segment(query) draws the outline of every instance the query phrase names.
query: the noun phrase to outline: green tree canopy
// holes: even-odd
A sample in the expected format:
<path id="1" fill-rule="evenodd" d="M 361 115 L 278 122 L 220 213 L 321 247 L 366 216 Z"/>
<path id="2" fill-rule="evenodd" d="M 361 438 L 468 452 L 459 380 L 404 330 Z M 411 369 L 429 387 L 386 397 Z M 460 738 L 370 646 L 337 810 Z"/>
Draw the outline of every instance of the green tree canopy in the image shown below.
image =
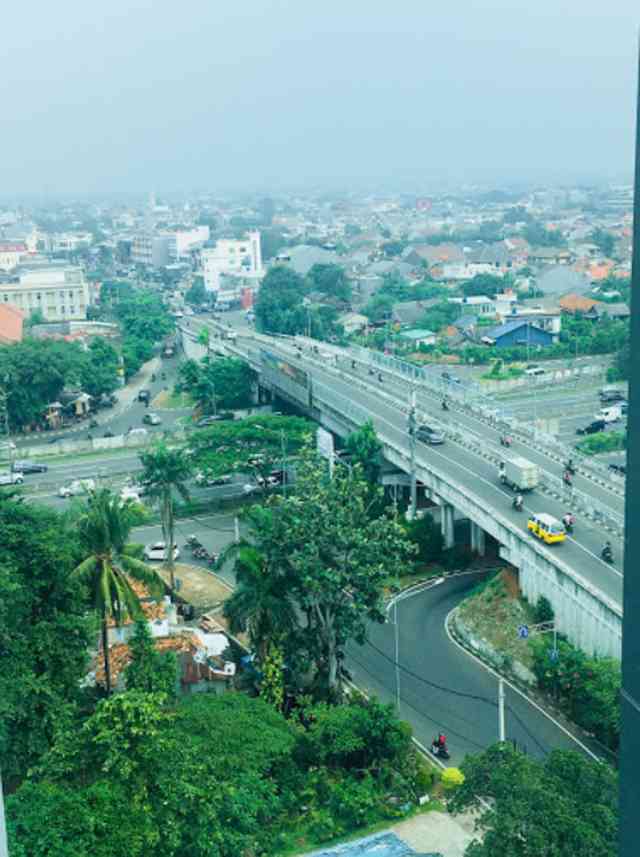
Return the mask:
<path id="1" fill-rule="evenodd" d="M 351 298 L 351 285 L 344 270 L 340 265 L 332 264 L 314 264 L 309 271 L 307 277 L 311 285 L 311 289 L 319 291 L 336 300 L 344 302 L 348 302 Z"/>
<path id="2" fill-rule="evenodd" d="M 170 699 L 176 696 L 177 670 L 177 659 L 174 652 L 160 652 L 156 650 L 146 617 L 136 620 L 135 633 L 128 643 L 131 654 L 131 660 L 125 670 L 125 681 L 127 690 L 137 690 L 147 693 L 159 693 Z"/>
<path id="3" fill-rule="evenodd" d="M 371 420 L 368 420 L 357 430 L 349 434 L 346 440 L 345 447 L 352 457 L 353 462 L 359 465 L 365 478 L 370 484 L 377 486 L 381 467 L 381 454 L 382 446 Z"/>
<path id="4" fill-rule="evenodd" d="M 206 290 L 203 278 L 199 276 L 195 276 L 192 284 L 185 294 L 185 300 L 189 303 L 198 306 L 208 303 L 210 297 Z"/>
<path id="5" fill-rule="evenodd" d="M 553 855 L 557 857 L 573 857 L 580 854 L 597 854 L 603 857 L 615 857 L 617 850 L 618 813 L 617 778 L 615 772 L 606 764 L 592 762 L 579 753 L 571 751 L 552 751 L 542 763 L 520 753 L 507 744 L 495 745 L 481 755 L 467 757 L 461 766 L 466 781 L 451 797 L 450 809 L 455 812 L 475 809 L 480 812 L 476 827 L 483 838 L 467 847 L 466 857 L 521 857 L 525 855 Z"/>
<path id="6" fill-rule="evenodd" d="M 81 700 L 80 682 L 88 667 L 88 647 L 93 638 L 93 619 L 86 614 L 85 590 L 69 576 L 80 556 L 75 530 L 55 511 L 8 496 L 0 490 L 0 719 L 0 767 L 6 786 L 15 783 L 48 750 L 58 727 L 66 722 Z"/>
<path id="7" fill-rule="evenodd" d="M 202 414 L 215 414 L 218 410 L 248 407 L 252 404 L 252 396 L 255 373 L 245 361 L 238 358 L 208 356 L 199 361 L 191 359 L 180 364 L 178 380 L 176 387 L 178 391 L 187 393 L 193 398 Z"/>

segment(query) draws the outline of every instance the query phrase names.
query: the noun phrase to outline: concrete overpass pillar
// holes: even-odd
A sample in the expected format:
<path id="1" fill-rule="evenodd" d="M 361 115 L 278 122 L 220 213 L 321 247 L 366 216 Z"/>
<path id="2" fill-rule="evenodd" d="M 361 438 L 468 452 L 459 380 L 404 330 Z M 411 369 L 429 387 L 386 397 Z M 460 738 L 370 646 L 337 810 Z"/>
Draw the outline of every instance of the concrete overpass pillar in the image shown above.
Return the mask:
<path id="1" fill-rule="evenodd" d="M 481 556 L 485 556 L 485 531 L 477 524 L 473 521 L 470 521 L 471 543 L 471 551 Z"/>
<path id="2" fill-rule="evenodd" d="M 449 549 L 453 547 L 455 542 L 454 531 L 454 507 L 444 502 L 441 507 L 441 531 L 443 536 L 445 549 Z"/>

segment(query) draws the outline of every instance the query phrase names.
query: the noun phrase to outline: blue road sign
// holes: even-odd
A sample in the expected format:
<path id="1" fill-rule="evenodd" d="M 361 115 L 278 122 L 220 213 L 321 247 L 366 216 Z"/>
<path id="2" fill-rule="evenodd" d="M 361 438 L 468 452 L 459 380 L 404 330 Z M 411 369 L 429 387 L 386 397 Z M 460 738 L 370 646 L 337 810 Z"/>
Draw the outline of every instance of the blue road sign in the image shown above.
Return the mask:
<path id="1" fill-rule="evenodd" d="M 559 652 L 557 648 L 552 648 L 549 652 L 549 656 L 551 661 L 554 663 L 558 661 L 559 657 Z"/>
<path id="2" fill-rule="evenodd" d="M 523 624 L 518 627 L 518 637 L 522 639 L 524 639 L 528 638 L 529 634 L 529 628 L 528 626 Z"/>

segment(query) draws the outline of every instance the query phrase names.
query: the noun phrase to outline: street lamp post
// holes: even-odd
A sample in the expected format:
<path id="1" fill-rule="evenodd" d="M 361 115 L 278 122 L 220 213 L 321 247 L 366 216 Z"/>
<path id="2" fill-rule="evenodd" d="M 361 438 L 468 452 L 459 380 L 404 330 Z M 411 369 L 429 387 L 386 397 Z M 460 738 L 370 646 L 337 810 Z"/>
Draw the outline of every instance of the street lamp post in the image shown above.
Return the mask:
<path id="1" fill-rule="evenodd" d="M 410 520 L 414 521 L 416 517 L 417 497 L 416 470 L 415 455 L 416 440 L 415 436 L 416 428 L 416 395 L 415 388 L 411 387 L 410 404 L 408 419 L 408 429 L 410 445 L 410 484 L 411 498 L 409 516 Z"/>

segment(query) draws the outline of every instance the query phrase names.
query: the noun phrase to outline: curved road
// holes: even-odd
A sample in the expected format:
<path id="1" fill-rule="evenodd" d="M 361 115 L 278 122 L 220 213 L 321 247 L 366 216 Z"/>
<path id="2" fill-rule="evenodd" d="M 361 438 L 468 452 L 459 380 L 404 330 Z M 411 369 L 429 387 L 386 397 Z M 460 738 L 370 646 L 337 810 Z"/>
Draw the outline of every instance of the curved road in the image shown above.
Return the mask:
<path id="1" fill-rule="evenodd" d="M 445 629 L 445 619 L 449 613 L 482 579 L 481 573 L 447 579 L 442 584 L 400 601 L 397 606 L 399 634 L 400 716 L 411 724 L 415 737 L 427 748 L 439 730 L 447 735 L 453 765 L 461 762 L 466 753 L 478 753 L 498 740 L 498 682 L 494 676 L 450 640 Z M 369 641 L 362 646 L 350 644 L 347 650 L 347 665 L 357 686 L 386 702 L 396 702 L 395 638 L 392 606 L 387 624 L 368 626 Z M 583 749 L 566 732 L 527 700 L 506 686 L 506 740 L 515 741 L 519 748 L 538 759 L 553 749 Z"/>

